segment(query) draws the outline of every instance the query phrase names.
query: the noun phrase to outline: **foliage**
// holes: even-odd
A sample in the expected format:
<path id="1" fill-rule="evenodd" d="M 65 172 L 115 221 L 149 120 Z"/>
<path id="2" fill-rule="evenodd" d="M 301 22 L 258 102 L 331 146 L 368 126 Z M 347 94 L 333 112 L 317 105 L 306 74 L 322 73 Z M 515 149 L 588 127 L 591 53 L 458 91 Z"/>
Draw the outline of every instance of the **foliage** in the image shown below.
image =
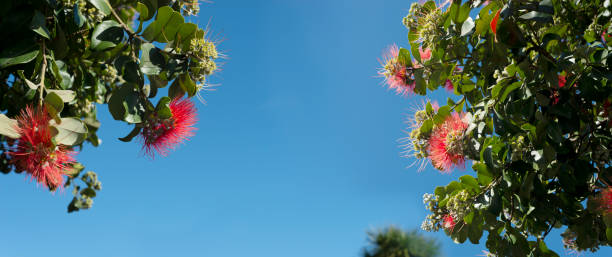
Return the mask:
<path id="1" fill-rule="evenodd" d="M 415 230 L 406 232 L 393 226 L 374 232 L 368 232 L 369 239 L 371 246 L 364 249 L 363 257 L 432 257 L 439 256 L 440 244 L 434 239 L 425 237 Z"/>
<path id="2" fill-rule="evenodd" d="M 198 0 L 6 0 L 0 6 L 0 55 L 0 171 L 5 173 L 26 171 L 31 176 L 32 171 L 19 166 L 10 157 L 19 141 L 24 141 L 14 119 L 28 106 L 39 112 L 46 111 L 50 116 L 49 126 L 53 139 L 52 148 L 82 149 L 85 143 L 98 147 L 101 141 L 96 134 L 101 125 L 97 118 L 97 106 L 106 105 L 113 119 L 133 125 L 133 131 L 119 140 L 128 142 L 140 134 L 143 127 L 163 123 L 166 131 L 171 130 L 174 120 L 170 105 L 173 99 L 179 99 L 185 95 L 190 98 L 206 87 L 206 77 L 217 70 L 215 61 L 220 55 L 207 34 L 208 30 L 185 20 L 188 16 L 197 14 L 199 10 Z M 68 207 L 69 212 L 90 208 L 94 198 L 102 186 L 96 174 L 90 171 L 83 172 L 84 166 L 75 161 L 61 172 L 69 178 L 64 186 L 74 185 L 74 198 Z M 168 96 L 159 97 L 157 92 L 169 85 Z M 82 185 L 77 185 L 77 177 L 81 179 Z M 43 162 L 36 165 L 42 166 L 47 165 Z"/>
<path id="3" fill-rule="evenodd" d="M 553 228 L 564 228 L 563 239 L 566 248 L 576 251 L 596 251 L 599 247 L 612 245 L 612 215 L 609 198 L 604 196 L 612 183 L 610 148 L 612 144 L 612 39 L 611 4 L 609 0 L 514 0 L 470 1 L 450 0 L 437 5 L 432 1 L 413 4 L 403 23 L 408 29 L 409 48 L 392 52 L 380 72 L 393 89 L 399 85 L 412 94 L 425 95 L 442 87 L 451 88 L 456 97 L 449 97 L 446 105 L 437 107 L 430 102 L 414 115 L 408 146 L 416 158 L 431 158 L 435 167 L 443 171 L 460 166 L 463 159 L 472 163 L 473 174 L 463 176 L 447 185 L 435 188 L 434 193 L 425 195 L 426 207 L 432 212 L 422 225 L 425 230 L 443 230 L 458 243 L 469 241 L 477 245 L 486 234 L 486 247 L 494 254 L 500 256 L 558 256 L 546 246 L 544 240 Z M 458 115 L 465 126 L 456 125 Z M 443 160 L 446 165 L 437 165 L 436 160 Z M 432 146 L 432 138 L 438 140 Z M 450 218 L 452 226 L 446 225 Z"/>

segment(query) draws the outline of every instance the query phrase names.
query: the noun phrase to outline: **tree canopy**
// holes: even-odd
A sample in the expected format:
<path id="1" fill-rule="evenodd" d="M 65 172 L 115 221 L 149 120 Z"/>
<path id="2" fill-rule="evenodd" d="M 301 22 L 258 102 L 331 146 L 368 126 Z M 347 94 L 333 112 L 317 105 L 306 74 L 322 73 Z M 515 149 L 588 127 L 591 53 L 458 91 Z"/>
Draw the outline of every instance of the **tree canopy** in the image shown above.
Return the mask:
<path id="1" fill-rule="evenodd" d="M 376 231 L 368 232 L 370 246 L 365 248 L 363 255 L 365 257 L 435 257 L 440 256 L 440 245 L 435 239 L 426 237 L 415 230 L 407 232 L 393 226 L 390 226 L 386 228 Z"/>
<path id="2" fill-rule="evenodd" d="M 83 172 L 84 166 L 77 161 L 76 150 L 83 149 L 86 145 L 99 146 L 101 141 L 96 134 L 101 125 L 97 118 L 97 108 L 105 104 L 114 119 L 132 125 L 134 129 L 125 135 L 118 135 L 119 140 L 128 142 L 135 138 L 143 145 L 143 153 L 151 157 L 158 155 L 164 156 L 195 133 L 196 108 L 189 98 L 200 95 L 201 91 L 207 89 L 206 78 L 217 70 L 216 60 L 221 56 L 211 38 L 208 27 L 201 27 L 194 23 L 186 22 L 184 18 L 197 14 L 200 8 L 198 0 L 7 0 L 0 5 L 0 38 L 0 63 L 0 172 L 23 172 L 52 191 L 72 185 L 74 198 L 67 208 L 69 212 L 90 208 L 101 185 L 96 172 Z"/>
<path id="3" fill-rule="evenodd" d="M 445 186 L 439 186 L 423 197 L 430 213 L 421 228 L 430 231 L 444 230 L 457 243 L 471 242 L 477 245 L 485 236 L 486 246 L 492 254 L 500 256 L 558 256 L 544 241 L 552 229 L 564 229 L 563 240 L 566 248 L 576 251 L 596 251 L 599 247 L 612 245 L 612 172 L 610 157 L 612 142 L 612 38 L 611 1 L 511 0 L 451 0 L 437 4 L 433 1 L 413 4 L 403 22 L 408 31 L 407 48 L 391 46 L 385 54 L 380 72 L 390 89 L 404 96 L 426 95 L 445 87 L 450 95 L 446 103 L 427 102 L 410 120 L 405 148 L 407 156 L 428 160 L 444 174 L 471 163 L 471 171 Z"/>

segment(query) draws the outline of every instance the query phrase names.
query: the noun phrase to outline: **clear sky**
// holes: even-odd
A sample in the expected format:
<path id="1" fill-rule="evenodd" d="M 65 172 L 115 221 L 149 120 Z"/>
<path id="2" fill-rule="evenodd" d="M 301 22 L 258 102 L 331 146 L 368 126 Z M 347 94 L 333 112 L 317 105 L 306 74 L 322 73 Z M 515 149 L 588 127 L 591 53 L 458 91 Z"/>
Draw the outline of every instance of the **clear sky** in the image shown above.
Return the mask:
<path id="1" fill-rule="evenodd" d="M 89 145 L 77 156 L 87 169 L 97 171 L 104 186 L 91 210 L 67 215 L 66 206 L 72 197 L 69 191 L 53 195 L 17 173 L 0 177 L 0 257 L 71 256 L 109 257 L 118 256 L 141 257 L 190 256 L 229 257 L 261 256 L 266 257 L 357 257 L 366 244 L 366 230 L 392 224 L 407 228 L 418 228 L 427 213 L 422 203 L 422 195 L 470 171 L 457 171 L 452 175 L 442 175 L 430 168 L 420 173 L 408 166 L 413 160 L 401 158 L 397 140 L 403 136 L 403 118 L 422 97 L 402 98 L 384 88 L 375 74 L 382 49 L 393 43 L 406 46 L 407 33 L 400 21 L 408 11 L 411 0 L 219 0 L 213 4 L 202 4 L 200 18 L 193 20 L 204 26 L 210 21 L 212 29 L 226 40 L 219 46 L 229 56 L 219 74 L 211 78 L 212 83 L 220 84 L 217 91 L 204 94 L 208 105 L 198 104 L 200 119 L 196 136 L 169 156 L 152 161 L 141 156 L 138 143 L 124 143 L 116 140 L 129 132 L 130 128 L 112 119 L 104 106 L 99 110 L 102 127 L 99 133 L 104 142 L 98 149 Z M 482 253 L 483 245 L 457 244 L 441 233 L 427 233 L 442 240 L 444 256 L 475 256 Z M 558 233 L 550 236 L 550 247 L 564 256 Z M 595 254 L 583 256 L 612 256 L 612 250 L 608 247 Z M 447 93 L 441 92 L 434 96 L 442 102 Z"/>

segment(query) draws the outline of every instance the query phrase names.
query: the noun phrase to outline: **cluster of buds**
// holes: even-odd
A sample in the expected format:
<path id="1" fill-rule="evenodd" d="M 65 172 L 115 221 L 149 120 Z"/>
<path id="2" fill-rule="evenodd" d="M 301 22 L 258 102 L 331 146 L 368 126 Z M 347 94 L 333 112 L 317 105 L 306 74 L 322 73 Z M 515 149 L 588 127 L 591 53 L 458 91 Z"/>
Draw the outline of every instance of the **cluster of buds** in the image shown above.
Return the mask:
<path id="1" fill-rule="evenodd" d="M 422 43 L 426 46 L 432 45 L 442 37 L 442 27 L 444 20 L 442 19 L 443 13 L 442 8 L 450 2 L 446 0 L 446 2 L 437 7 L 434 5 L 420 4 L 416 2 L 412 4 L 408 15 L 403 20 L 403 25 L 418 35 L 418 41 Z"/>
<path id="2" fill-rule="evenodd" d="M 194 16 L 198 14 L 200 10 L 198 0 L 182 0 L 178 2 L 183 14 L 189 16 Z"/>
<path id="3" fill-rule="evenodd" d="M 426 120 L 433 119 L 433 113 L 429 113 L 423 108 L 418 108 L 412 116 L 408 116 L 407 122 L 409 125 L 410 131 L 408 137 L 401 139 L 401 146 L 404 150 L 403 157 L 411 158 L 414 157 L 418 160 L 420 160 L 419 171 L 423 170 L 425 168 L 428 155 L 429 139 L 431 135 L 431 131 L 426 131 L 422 132 L 420 128 Z M 438 106 L 434 102 L 433 109 L 437 110 Z"/>
<path id="4" fill-rule="evenodd" d="M 190 66 L 191 71 L 194 76 L 195 80 L 201 83 L 205 83 L 206 76 L 211 75 L 217 68 L 215 61 L 219 56 L 219 54 L 214 43 L 204 38 L 193 38 L 191 42 L 189 51 L 194 55 L 194 62 Z"/>
<path id="5" fill-rule="evenodd" d="M 102 21 L 103 20 L 105 15 L 101 12 L 100 13 L 99 9 L 85 1 L 81 0 L 82 1 L 78 1 L 78 3 L 79 11 L 90 21 L 94 23 L 98 23 Z"/>
<path id="6" fill-rule="evenodd" d="M 462 217 L 464 211 L 468 206 L 464 206 L 464 210 L 459 210 L 457 208 L 453 207 L 440 208 L 438 205 L 438 199 L 435 195 L 429 194 L 425 194 L 423 197 L 423 201 L 426 206 L 426 209 L 430 211 L 433 214 L 428 215 L 421 225 L 421 229 L 428 231 L 437 231 L 443 229 L 447 231 L 452 233 L 454 229 L 457 224 L 460 217 Z M 464 196 L 457 196 L 452 199 L 459 197 L 460 198 Z"/>
<path id="7" fill-rule="evenodd" d="M 116 68 L 112 65 L 104 65 L 101 70 L 100 74 L 101 76 L 101 80 L 104 82 L 111 84 L 117 79 L 117 75 L 118 75 Z"/>

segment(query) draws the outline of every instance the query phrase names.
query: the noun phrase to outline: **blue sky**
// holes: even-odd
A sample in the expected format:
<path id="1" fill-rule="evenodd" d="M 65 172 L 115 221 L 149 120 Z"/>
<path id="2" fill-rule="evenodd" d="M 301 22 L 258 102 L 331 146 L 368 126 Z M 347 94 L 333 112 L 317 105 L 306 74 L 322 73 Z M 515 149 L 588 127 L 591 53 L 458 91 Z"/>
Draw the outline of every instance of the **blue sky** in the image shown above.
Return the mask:
<path id="1" fill-rule="evenodd" d="M 470 171 L 459 171 L 452 175 L 441 175 L 430 168 L 420 173 L 408 166 L 413 160 L 401 158 L 397 140 L 402 137 L 403 117 L 423 97 L 402 98 L 385 89 L 375 74 L 382 49 L 395 42 L 404 46 L 408 35 L 400 21 L 410 8 L 410 1 L 402 0 L 226 0 L 211 4 L 202 4 L 200 18 L 193 20 L 204 26 L 210 21 L 212 29 L 226 40 L 219 46 L 229 57 L 223 66 L 223 71 L 211 78 L 212 83 L 220 84 L 216 91 L 204 94 L 208 105 L 198 104 L 200 119 L 196 136 L 168 157 L 152 160 L 142 157 L 138 143 L 123 143 L 115 139 L 127 134 L 130 128 L 112 119 L 104 106 L 99 110 L 102 127 L 99 134 L 104 143 L 98 148 L 89 146 L 77 156 L 87 169 L 97 171 L 104 186 L 91 210 L 70 214 L 64 209 L 71 198 L 70 192 L 50 194 L 21 175 L 11 174 L 0 178 L 0 257 L 61 256 L 111 257 L 116 256 L 203 256 L 226 257 L 251 256 L 280 257 L 322 256 L 345 257 L 359 256 L 366 243 L 366 230 L 392 224 L 407 228 L 418 228 L 427 213 L 422 203 L 422 195 Z M 442 233 L 427 233 L 441 239 L 445 256 L 477 256 L 484 249 L 484 245 L 455 244 Z M 551 235 L 550 247 L 563 255 L 559 236 Z M 612 256 L 609 246 L 593 256 Z M 442 99 L 446 92 L 439 92 L 434 98 Z"/>

